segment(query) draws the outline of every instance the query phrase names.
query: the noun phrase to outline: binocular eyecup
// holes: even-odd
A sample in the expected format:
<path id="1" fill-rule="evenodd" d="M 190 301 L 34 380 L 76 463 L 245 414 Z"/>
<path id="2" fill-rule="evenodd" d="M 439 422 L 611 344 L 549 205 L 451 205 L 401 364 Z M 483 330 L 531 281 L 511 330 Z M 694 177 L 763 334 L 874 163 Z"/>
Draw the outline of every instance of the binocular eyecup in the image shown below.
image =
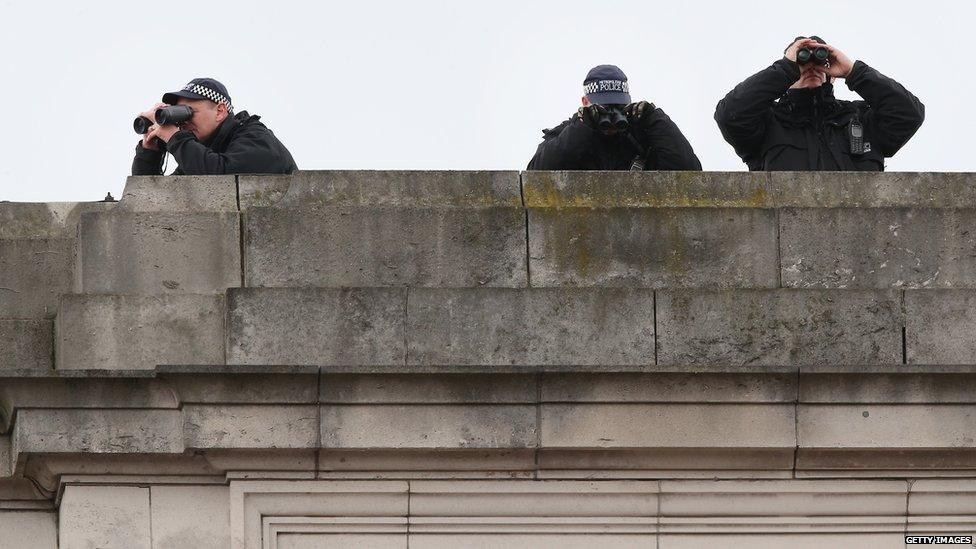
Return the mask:
<path id="1" fill-rule="evenodd" d="M 155 113 L 156 122 L 160 125 L 177 125 L 186 122 L 192 118 L 193 114 L 193 110 L 188 106 L 180 105 L 169 106 L 158 109 Z M 153 123 L 150 119 L 140 116 L 134 120 L 133 126 L 134 130 L 137 134 L 146 134 Z"/>
<path id="2" fill-rule="evenodd" d="M 602 131 L 608 131 L 614 129 L 618 131 L 627 131 L 629 128 L 629 122 L 626 114 L 620 108 L 606 108 L 607 112 L 601 115 L 597 122 L 598 129 Z"/>
<path id="3" fill-rule="evenodd" d="M 819 65 L 826 65 L 829 57 L 829 50 L 824 47 L 818 47 L 812 50 L 808 48 L 802 48 L 798 50 L 796 60 L 798 64 L 805 64 L 811 62 L 813 62 Z"/>

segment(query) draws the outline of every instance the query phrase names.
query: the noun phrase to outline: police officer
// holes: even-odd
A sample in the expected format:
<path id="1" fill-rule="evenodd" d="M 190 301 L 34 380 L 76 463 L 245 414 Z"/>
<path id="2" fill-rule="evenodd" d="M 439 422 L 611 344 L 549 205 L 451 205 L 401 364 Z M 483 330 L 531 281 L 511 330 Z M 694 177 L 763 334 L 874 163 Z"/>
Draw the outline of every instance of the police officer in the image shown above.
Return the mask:
<path id="1" fill-rule="evenodd" d="M 701 165 L 691 146 L 675 124 L 661 109 L 646 101 L 631 102 L 627 77 L 621 69 L 612 65 L 600 65 L 590 70 L 585 79 L 582 106 L 572 117 L 554 128 L 543 131 L 544 139 L 528 166 L 528 170 L 701 170 Z"/>
<path id="2" fill-rule="evenodd" d="M 169 152 L 179 164 L 173 175 L 209 175 L 243 173 L 262 173 L 285 174 L 296 171 L 297 167 L 289 151 L 260 120 L 260 116 L 253 116 L 244 111 L 234 114 L 230 96 L 225 86 L 213 78 L 195 78 L 181 90 L 165 94 L 161 102 L 140 115 L 154 122 L 137 146 L 131 175 L 158 175 L 162 173 L 165 154 Z M 179 125 L 156 125 L 155 110 L 168 105 L 187 105 L 193 109 L 192 119 Z"/>
<path id="3" fill-rule="evenodd" d="M 924 106 L 915 96 L 901 85 L 860 61 L 854 62 L 842 52 L 818 37 L 799 37 L 785 50 L 783 58 L 739 84 L 716 106 L 715 117 L 723 136 L 751 170 L 840 171 L 884 171 L 884 157 L 891 157 L 913 136 L 924 120 Z M 832 80 L 843 77 L 848 87 L 859 94 L 865 101 L 842 101 L 834 98 Z M 823 48 L 827 59 L 819 60 L 816 55 L 817 48 Z"/>

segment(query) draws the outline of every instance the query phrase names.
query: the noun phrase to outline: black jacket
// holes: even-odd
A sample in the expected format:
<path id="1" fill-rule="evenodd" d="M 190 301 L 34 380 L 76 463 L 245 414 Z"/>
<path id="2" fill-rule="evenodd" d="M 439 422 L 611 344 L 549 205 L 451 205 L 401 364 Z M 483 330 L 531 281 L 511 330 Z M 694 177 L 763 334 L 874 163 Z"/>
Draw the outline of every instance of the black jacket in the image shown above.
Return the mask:
<path id="1" fill-rule="evenodd" d="M 637 155 L 648 155 L 644 164 L 644 170 L 701 170 L 701 165 L 690 144 L 675 124 L 661 109 L 656 108 L 648 122 L 639 127 L 632 124 L 630 135 L 622 133 L 609 137 L 589 127 L 576 115 L 554 128 L 544 131 L 544 139 L 528 166 L 528 170 L 629 170 Z"/>
<path id="2" fill-rule="evenodd" d="M 752 171 L 884 171 L 884 157 L 891 157 L 913 136 L 924 120 L 924 105 L 904 87 L 860 61 L 856 62 L 846 80 L 848 86 L 866 101 L 843 101 L 834 98 L 832 84 L 826 83 L 819 88 L 790 90 L 790 86 L 800 78 L 800 68 L 796 63 L 784 58 L 739 84 L 716 106 L 715 117 L 723 136 Z M 864 144 L 863 151 L 851 151 L 851 123 L 862 127 Z"/>
<path id="3" fill-rule="evenodd" d="M 289 174 L 298 169 L 289 151 L 260 120 L 260 116 L 250 116 L 245 110 L 232 117 L 228 117 L 206 143 L 199 142 L 190 131 L 178 131 L 166 144 L 166 151 L 172 154 L 179 164 L 173 175 L 211 175 L 247 173 Z M 137 146 L 132 168 L 132 175 L 161 175 L 165 153 L 161 150 L 157 151 L 143 148 L 141 142 Z"/>

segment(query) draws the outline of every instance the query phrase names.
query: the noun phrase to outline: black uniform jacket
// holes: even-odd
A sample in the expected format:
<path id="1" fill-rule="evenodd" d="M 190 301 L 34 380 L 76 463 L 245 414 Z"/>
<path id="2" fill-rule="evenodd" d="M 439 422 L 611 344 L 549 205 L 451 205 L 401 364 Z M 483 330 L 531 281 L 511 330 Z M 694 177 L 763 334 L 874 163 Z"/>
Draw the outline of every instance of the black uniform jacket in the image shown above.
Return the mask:
<path id="1" fill-rule="evenodd" d="M 646 123 L 632 124 L 630 133 L 620 133 L 611 137 L 589 127 L 576 115 L 554 128 L 544 131 L 544 139 L 528 166 L 528 170 L 629 170 L 635 158 L 641 155 L 645 158 L 644 170 L 701 170 L 701 165 L 690 144 L 672 120 L 661 109 L 656 108 Z"/>
<path id="2" fill-rule="evenodd" d="M 173 175 L 213 175 L 243 173 L 258 173 L 285 174 L 292 173 L 298 169 L 290 153 L 266 126 L 259 121 L 260 117 L 249 115 L 245 110 L 232 117 L 228 117 L 206 142 L 199 142 L 190 131 L 178 131 L 166 144 L 166 150 L 174 156 L 178 166 Z M 132 168 L 132 175 L 161 175 L 165 152 L 142 148 L 141 142 L 137 146 Z"/>
<path id="3" fill-rule="evenodd" d="M 891 157 L 914 135 L 924 120 L 924 105 L 903 86 L 860 61 L 856 62 L 846 80 L 848 87 L 862 97 L 865 101 L 843 101 L 834 98 L 832 84 L 826 83 L 819 88 L 788 89 L 800 77 L 800 68 L 796 63 L 784 58 L 739 84 L 716 106 L 715 117 L 723 136 L 752 171 L 884 171 L 884 157 Z M 852 122 L 862 127 L 864 147 L 852 149 Z"/>

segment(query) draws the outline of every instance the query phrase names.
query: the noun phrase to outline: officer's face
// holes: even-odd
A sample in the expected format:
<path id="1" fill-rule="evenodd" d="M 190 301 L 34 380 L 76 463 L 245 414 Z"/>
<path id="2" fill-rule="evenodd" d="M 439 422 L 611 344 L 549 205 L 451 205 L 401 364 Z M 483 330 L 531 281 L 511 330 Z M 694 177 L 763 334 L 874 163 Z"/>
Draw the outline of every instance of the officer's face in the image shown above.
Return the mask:
<path id="1" fill-rule="evenodd" d="M 799 80 L 792 85 L 790 89 L 815 88 L 821 86 L 826 80 L 827 76 L 822 72 L 815 70 L 815 65 L 812 63 L 801 65 L 801 74 Z"/>
<path id="2" fill-rule="evenodd" d="M 204 99 L 197 100 L 180 98 L 177 104 L 190 106 L 194 112 L 193 116 L 189 121 L 182 125 L 182 129 L 191 131 L 199 141 L 204 141 L 211 137 L 221 123 L 227 116 L 226 106 Z"/>

